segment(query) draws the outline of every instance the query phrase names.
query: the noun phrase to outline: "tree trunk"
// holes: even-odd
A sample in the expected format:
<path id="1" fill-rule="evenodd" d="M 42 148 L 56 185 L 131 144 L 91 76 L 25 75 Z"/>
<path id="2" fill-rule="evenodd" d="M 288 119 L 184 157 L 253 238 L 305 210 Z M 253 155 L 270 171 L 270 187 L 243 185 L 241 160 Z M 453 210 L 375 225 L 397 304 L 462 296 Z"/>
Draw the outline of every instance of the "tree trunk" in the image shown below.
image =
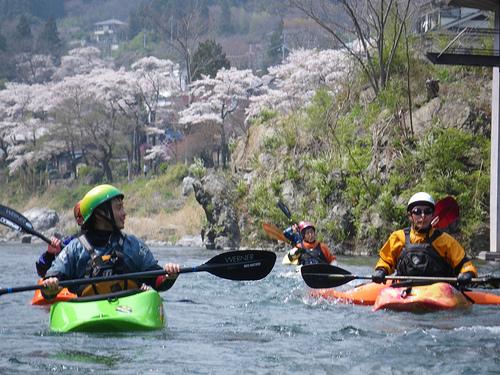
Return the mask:
<path id="1" fill-rule="evenodd" d="M 102 160 L 101 158 L 102 167 L 106 177 L 107 181 L 111 183 L 112 181 L 113 183 L 113 177 L 111 168 L 109 163 L 110 159 L 108 158 L 103 158 Z"/>

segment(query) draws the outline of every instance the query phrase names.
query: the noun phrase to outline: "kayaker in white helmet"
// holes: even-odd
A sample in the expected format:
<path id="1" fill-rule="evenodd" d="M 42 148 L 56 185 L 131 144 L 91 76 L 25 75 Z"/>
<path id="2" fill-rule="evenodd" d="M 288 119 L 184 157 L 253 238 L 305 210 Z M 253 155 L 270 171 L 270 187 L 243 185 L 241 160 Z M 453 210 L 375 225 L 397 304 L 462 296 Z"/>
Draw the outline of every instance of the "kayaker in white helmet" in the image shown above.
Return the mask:
<path id="1" fill-rule="evenodd" d="M 396 271 L 398 275 L 407 276 L 451 277 L 457 277 L 459 285 L 467 285 L 473 277 L 477 277 L 477 271 L 471 260 L 467 257 L 464 249 L 457 240 L 450 235 L 432 227 L 432 223 L 435 206 L 435 202 L 431 195 L 425 192 L 418 192 L 409 199 L 407 206 L 407 215 L 410 222 L 410 227 L 393 232 L 379 251 L 379 258 L 371 279 L 378 284 L 384 282 L 386 276 Z"/>
<path id="2" fill-rule="evenodd" d="M 292 227 L 293 231 L 286 232 L 284 236 L 290 235 L 289 239 L 293 238 L 297 241 L 289 252 L 288 257 L 292 264 L 296 259 L 300 265 L 314 264 L 329 264 L 335 260 L 336 258 L 331 252 L 329 248 L 326 244 L 317 241 L 315 228 L 313 224 L 307 221 L 302 221 L 297 225 Z M 299 233 L 300 237 L 296 237 L 294 233 Z"/>
<path id="3" fill-rule="evenodd" d="M 83 288 L 69 289 L 73 292 L 83 296 L 87 295 L 108 293 L 122 290 L 139 288 L 144 289 L 151 287 L 159 291 L 167 290 L 171 287 L 180 269 L 178 264 L 168 263 L 161 267 L 147 246 L 135 236 L 122 233 L 125 224 L 126 214 L 123 203 L 124 194 L 113 185 L 99 185 L 90 190 L 83 198 L 80 203 L 80 211 L 83 218 L 81 235 L 74 239 L 63 249 L 46 274 L 46 278 L 43 282 L 45 288 L 41 290 L 45 298 L 50 299 L 56 296 L 59 290 L 59 280 L 79 279 L 85 277 L 98 277 L 137 272 L 164 269 L 168 275 L 141 280 L 131 280 L 107 282 L 85 286 Z"/>

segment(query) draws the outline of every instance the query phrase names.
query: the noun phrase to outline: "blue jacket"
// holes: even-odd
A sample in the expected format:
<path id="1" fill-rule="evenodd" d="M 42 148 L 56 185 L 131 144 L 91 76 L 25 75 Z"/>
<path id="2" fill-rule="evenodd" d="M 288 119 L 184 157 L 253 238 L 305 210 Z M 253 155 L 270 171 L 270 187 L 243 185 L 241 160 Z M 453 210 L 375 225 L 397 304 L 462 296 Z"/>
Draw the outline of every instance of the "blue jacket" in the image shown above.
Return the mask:
<path id="1" fill-rule="evenodd" d="M 123 259 L 127 273 L 132 272 L 139 272 L 158 269 L 161 268 L 148 247 L 144 243 L 134 236 L 116 233 L 113 233 L 108 242 L 104 247 L 95 247 L 96 254 L 100 256 L 112 253 L 113 248 L 119 249 L 123 252 Z M 85 277 L 87 266 L 91 258 L 89 253 L 76 237 L 61 251 L 52 264 L 51 268 L 47 272 L 45 277 L 57 277 L 61 280 L 70 279 L 77 279 Z M 123 238 L 123 244 L 120 249 L 120 239 Z"/>
<path id="2" fill-rule="evenodd" d="M 44 276 L 45 278 L 46 273 L 51 266 L 56 256 L 53 254 L 47 251 L 43 253 L 42 254 L 36 263 L 36 267 L 38 275 L 43 278 Z M 69 236 L 65 237 L 62 241 L 62 246 L 63 248 L 69 244 L 75 237 L 76 235 L 72 236 Z"/>
<path id="3" fill-rule="evenodd" d="M 299 232 L 294 232 L 292 227 L 287 227 L 283 232 L 284 236 L 291 241 L 291 245 L 294 246 L 302 241 L 302 238 Z"/>

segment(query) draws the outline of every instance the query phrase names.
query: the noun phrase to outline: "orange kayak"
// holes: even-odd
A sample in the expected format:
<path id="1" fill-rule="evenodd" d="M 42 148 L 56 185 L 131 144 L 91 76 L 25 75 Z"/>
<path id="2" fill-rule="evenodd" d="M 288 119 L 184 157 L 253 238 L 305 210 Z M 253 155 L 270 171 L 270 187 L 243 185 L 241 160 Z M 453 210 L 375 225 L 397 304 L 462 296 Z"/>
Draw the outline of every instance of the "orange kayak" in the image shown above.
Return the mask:
<path id="1" fill-rule="evenodd" d="M 313 290 L 310 292 L 311 296 L 319 298 L 332 299 L 338 300 L 340 302 L 349 304 L 364 305 L 373 305 L 381 290 L 388 288 L 390 284 L 367 283 L 359 285 L 352 289 L 347 291 L 340 291 L 333 289 L 323 289 Z"/>
<path id="2" fill-rule="evenodd" d="M 387 307 L 379 307 L 386 303 L 388 307 L 392 302 L 393 309 L 398 309 L 399 305 L 408 305 L 415 304 L 415 297 L 406 301 L 401 298 L 397 298 L 398 293 L 400 294 L 408 288 L 391 288 L 389 284 L 366 283 L 346 291 L 340 291 L 333 289 L 321 289 L 313 290 L 309 293 L 312 297 L 330 299 L 336 300 L 342 303 L 361 305 L 374 305 L 383 291 L 385 297 L 379 301 L 378 309 Z M 488 305 L 500 305 L 500 296 L 490 293 L 475 291 L 465 291 L 464 294 L 468 297 L 464 297 L 463 294 L 448 284 L 444 284 L 450 286 L 452 290 L 456 291 L 463 298 L 457 297 L 452 297 L 457 299 L 454 303 L 458 306 L 464 303 L 461 298 L 467 299 L 471 303 L 467 298 L 471 299 L 475 304 Z M 419 288 L 425 290 L 433 285 L 414 287 L 411 289 Z M 395 301 L 389 302 L 389 296 L 394 295 Z M 444 294 L 440 297 L 446 299 L 446 294 Z M 436 291 L 431 292 L 431 288 L 427 293 L 436 293 Z M 408 306 L 399 308 L 401 309 L 409 308 Z M 419 296 L 425 296 L 421 292 Z M 438 302 L 437 305 L 438 307 L 441 302 Z M 390 291 L 385 292 L 386 288 Z M 444 287 L 445 291 L 448 288 Z M 450 301 L 443 303 L 450 303 Z"/>
<path id="3" fill-rule="evenodd" d="M 32 305 L 48 305 L 54 303 L 54 302 L 67 301 L 77 297 L 77 295 L 72 293 L 66 288 L 63 288 L 52 301 L 47 301 L 42 295 L 40 290 L 35 290 L 35 292 L 31 302 Z M 41 284 L 41 280 L 39 280 L 37 284 Z"/>
<path id="4" fill-rule="evenodd" d="M 472 306 L 473 302 L 469 299 L 461 292 L 448 283 L 435 283 L 430 285 L 407 287 L 385 288 L 381 290 L 377 297 L 373 307 L 373 311 L 384 309 L 399 311 L 421 312 L 463 308 Z"/>

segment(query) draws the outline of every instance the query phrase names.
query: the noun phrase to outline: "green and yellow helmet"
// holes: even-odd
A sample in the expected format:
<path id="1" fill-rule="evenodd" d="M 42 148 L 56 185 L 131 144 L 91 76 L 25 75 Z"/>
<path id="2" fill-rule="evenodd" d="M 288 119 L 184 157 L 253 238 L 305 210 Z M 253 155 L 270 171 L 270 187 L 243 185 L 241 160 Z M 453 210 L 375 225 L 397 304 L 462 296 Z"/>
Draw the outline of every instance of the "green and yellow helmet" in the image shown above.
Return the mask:
<path id="1" fill-rule="evenodd" d="M 107 184 L 103 184 L 95 187 L 88 191 L 80 202 L 80 211 L 83 218 L 83 225 L 87 222 L 96 208 L 103 203 L 108 201 L 116 197 L 124 198 L 124 194 L 120 190 L 113 186 Z"/>

